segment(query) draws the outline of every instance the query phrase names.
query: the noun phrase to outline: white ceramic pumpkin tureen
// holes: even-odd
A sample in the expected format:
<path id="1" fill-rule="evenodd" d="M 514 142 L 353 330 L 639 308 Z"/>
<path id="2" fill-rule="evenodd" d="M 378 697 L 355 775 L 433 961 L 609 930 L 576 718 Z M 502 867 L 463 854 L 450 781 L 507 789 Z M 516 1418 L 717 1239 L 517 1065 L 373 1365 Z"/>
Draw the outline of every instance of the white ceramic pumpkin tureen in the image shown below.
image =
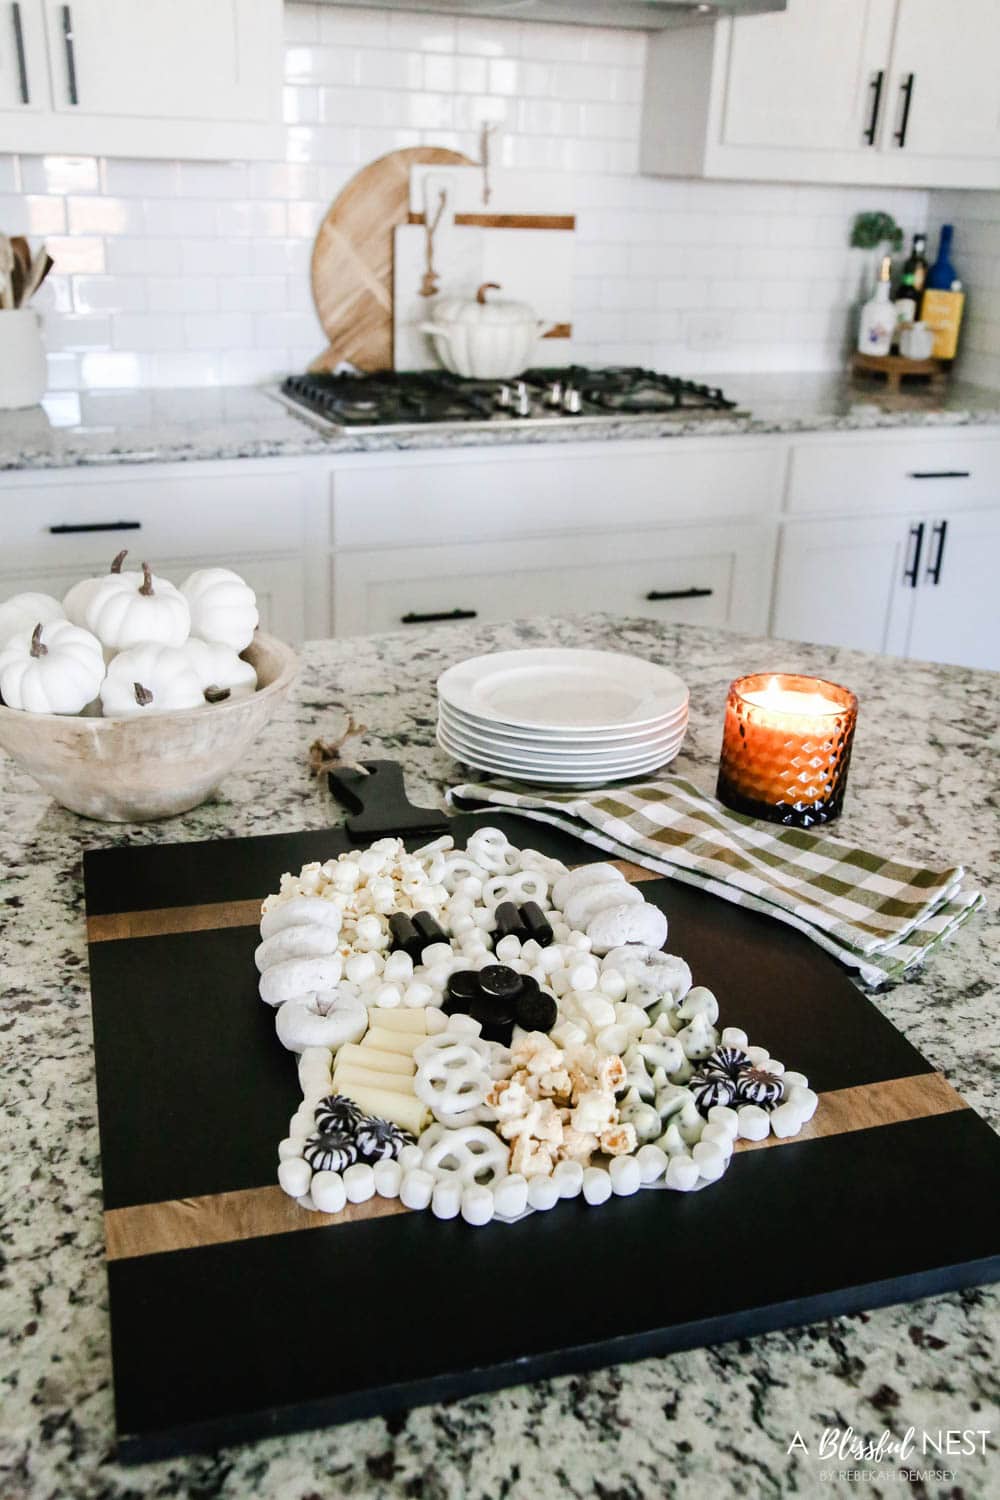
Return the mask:
<path id="1" fill-rule="evenodd" d="M 487 300 L 486 292 L 502 290 L 496 283 L 485 283 L 479 287 L 475 298 L 450 297 L 438 299 L 434 306 L 434 321 L 421 324 L 421 330 L 431 338 L 438 359 L 449 372 L 466 378 L 506 380 L 519 375 L 531 362 L 536 342 L 547 326 L 526 303 L 506 300 Z"/>

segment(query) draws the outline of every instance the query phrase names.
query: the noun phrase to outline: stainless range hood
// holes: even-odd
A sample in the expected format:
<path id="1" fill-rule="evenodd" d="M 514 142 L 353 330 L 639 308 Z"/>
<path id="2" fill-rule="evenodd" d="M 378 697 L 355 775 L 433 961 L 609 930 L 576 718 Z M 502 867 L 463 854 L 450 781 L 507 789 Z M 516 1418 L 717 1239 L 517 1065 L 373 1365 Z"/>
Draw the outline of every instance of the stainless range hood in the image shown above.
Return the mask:
<path id="1" fill-rule="evenodd" d="M 630 28 L 653 31 L 757 13 L 784 11 L 788 0 L 716 0 L 712 3 L 699 3 L 695 0 L 363 0 L 366 6 L 383 9 L 542 22 Z M 356 4 L 356 0 L 322 0 L 329 5 Z"/>

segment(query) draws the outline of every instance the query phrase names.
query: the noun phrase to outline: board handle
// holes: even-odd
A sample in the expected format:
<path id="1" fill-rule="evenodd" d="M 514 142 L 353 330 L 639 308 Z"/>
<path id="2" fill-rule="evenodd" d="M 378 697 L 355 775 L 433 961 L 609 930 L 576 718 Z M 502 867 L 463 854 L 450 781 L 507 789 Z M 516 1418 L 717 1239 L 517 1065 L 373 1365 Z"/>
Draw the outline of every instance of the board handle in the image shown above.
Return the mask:
<path id="1" fill-rule="evenodd" d="M 366 774 L 346 768 L 328 772 L 330 793 L 350 814 L 346 822 L 346 829 L 351 839 L 367 841 L 384 835 L 439 834 L 448 830 L 448 819 L 443 810 L 415 806 L 407 797 L 401 764 L 392 760 L 362 761 Z"/>

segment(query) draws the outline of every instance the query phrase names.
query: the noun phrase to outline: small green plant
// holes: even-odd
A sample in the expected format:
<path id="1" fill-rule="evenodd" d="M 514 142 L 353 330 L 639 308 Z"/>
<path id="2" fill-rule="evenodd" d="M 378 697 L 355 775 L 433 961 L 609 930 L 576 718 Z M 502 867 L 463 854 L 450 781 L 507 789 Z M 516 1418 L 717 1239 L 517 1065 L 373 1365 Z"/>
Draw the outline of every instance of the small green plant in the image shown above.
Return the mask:
<path id="1" fill-rule="evenodd" d="M 891 215 L 876 210 L 859 214 L 855 217 L 851 232 L 850 245 L 857 248 L 874 249 L 884 243 L 888 244 L 891 250 L 897 251 L 902 247 L 904 235 L 902 231 Z"/>

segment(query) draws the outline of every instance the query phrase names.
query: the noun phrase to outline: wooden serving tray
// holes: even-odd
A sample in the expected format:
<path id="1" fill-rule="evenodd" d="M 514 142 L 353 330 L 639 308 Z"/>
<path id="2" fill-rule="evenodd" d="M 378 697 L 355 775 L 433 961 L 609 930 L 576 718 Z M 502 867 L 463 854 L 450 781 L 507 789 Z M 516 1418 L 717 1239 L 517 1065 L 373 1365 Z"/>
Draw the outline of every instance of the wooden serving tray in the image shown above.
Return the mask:
<path id="1" fill-rule="evenodd" d="M 718 993 L 723 1018 L 807 1076 L 822 1098 L 816 1117 L 797 1139 L 743 1146 L 723 1180 L 694 1195 L 650 1190 L 591 1209 L 578 1198 L 511 1224 L 475 1229 L 377 1199 L 330 1217 L 301 1210 L 276 1185 L 277 1146 L 300 1099 L 294 1060 L 275 1040 L 272 1012 L 259 1002 L 253 961 L 259 904 L 284 872 L 352 846 L 342 830 L 88 852 L 85 871 L 119 1458 L 137 1461 L 343 1421 L 564 1373 L 726 1340 L 1000 1278 L 1000 1140 L 827 957 L 799 933 L 687 887 L 648 877 L 643 892 L 670 915 L 670 949 L 688 958 L 696 979 Z M 513 815 L 490 815 L 512 840 L 578 864 L 602 857 L 595 849 Z M 459 842 L 482 820 L 464 814 L 450 823 Z M 941 1183 L 948 1183 L 948 1212 L 931 1207 Z"/>

